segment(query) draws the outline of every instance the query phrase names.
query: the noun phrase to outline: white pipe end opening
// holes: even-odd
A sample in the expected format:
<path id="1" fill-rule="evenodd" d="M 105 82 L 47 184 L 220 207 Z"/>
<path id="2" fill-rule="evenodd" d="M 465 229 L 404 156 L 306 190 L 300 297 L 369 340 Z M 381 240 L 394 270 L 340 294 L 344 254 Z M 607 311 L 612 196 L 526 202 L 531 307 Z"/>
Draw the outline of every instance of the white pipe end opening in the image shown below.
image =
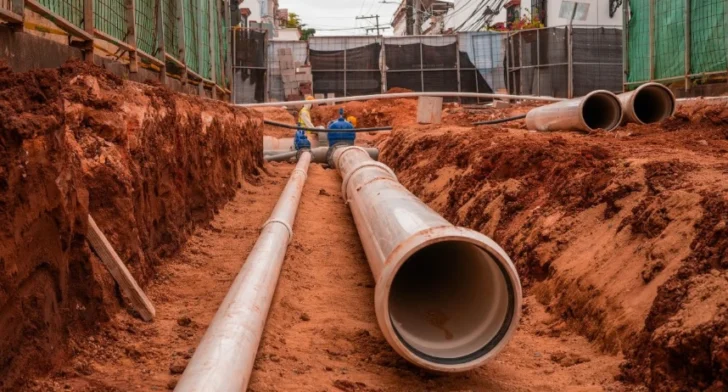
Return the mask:
<path id="1" fill-rule="evenodd" d="M 676 107 L 675 95 L 666 87 L 657 83 L 651 83 L 642 86 L 635 92 L 632 104 L 635 119 L 642 124 L 648 124 L 660 122 L 670 117 L 674 114 Z"/>
<path id="2" fill-rule="evenodd" d="M 502 249 L 490 239 L 470 230 L 444 226 L 413 237 L 405 245 L 414 245 L 404 254 L 401 246 L 393 255 L 397 260 L 390 257 L 377 285 L 376 300 L 377 317 L 388 341 L 404 357 L 415 364 L 431 370 L 449 372 L 463 371 L 478 367 L 501 351 L 510 339 L 518 324 L 522 299 L 520 283 L 514 266 Z"/>
<path id="3" fill-rule="evenodd" d="M 581 112 L 584 123 L 590 130 L 602 129 L 608 131 L 615 129 L 622 122 L 623 110 L 620 102 L 616 95 L 606 91 L 595 91 L 586 96 L 583 101 L 581 107 Z"/>

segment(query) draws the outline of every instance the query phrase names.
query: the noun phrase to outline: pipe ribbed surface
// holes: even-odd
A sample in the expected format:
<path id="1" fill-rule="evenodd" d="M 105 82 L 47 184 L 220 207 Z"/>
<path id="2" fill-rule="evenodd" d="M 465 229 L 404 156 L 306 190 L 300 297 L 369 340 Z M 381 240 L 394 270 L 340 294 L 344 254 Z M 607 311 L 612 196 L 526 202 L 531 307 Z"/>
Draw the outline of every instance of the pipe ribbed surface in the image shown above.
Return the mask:
<path id="1" fill-rule="evenodd" d="M 618 99 L 620 100 L 624 113 L 623 123 L 633 122 L 639 124 L 648 124 L 662 121 L 672 116 L 676 110 L 676 99 L 673 92 L 668 88 L 658 83 L 647 83 L 640 86 L 636 89 L 630 92 L 623 93 L 618 95 Z"/>
<path id="2" fill-rule="evenodd" d="M 412 363 L 426 369 L 445 372 L 458 372 L 478 367 L 502 350 L 516 330 L 521 313 L 522 295 L 520 281 L 513 263 L 499 245 L 486 236 L 468 229 L 453 226 L 402 186 L 390 168 L 371 159 L 366 151 L 359 147 L 344 147 L 334 150 L 333 161 L 343 180 L 342 188 L 345 201 L 349 205 L 367 258 L 376 282 L 375 305 L 378 324 L 386 339 L 396 352 Z"/>
<path id="3" fill-rule="evenodd" d="M 546 132 L 551 131 L 562 131 L 577 130 L 589 132 L 599 129 L 610 131 L 621 124 L 623 113 L 621 104 L 617 96 L 607 90 L 596 90 L 585 96 L 532 109 L 526 116 L 527 129 Z"/>
<path id="4" fill-rule="evenodd" d="M 306 178 L 311 156 L 309 152 L 303 152 L 296 166 L 268 221 L 264 224 L 261 234 L 217 312 L 176 387 L 176 392 L 223 391 L 246 391 L 270 306 L 275 290 L 288 244 L 292 238 L 292 228 Z"/>

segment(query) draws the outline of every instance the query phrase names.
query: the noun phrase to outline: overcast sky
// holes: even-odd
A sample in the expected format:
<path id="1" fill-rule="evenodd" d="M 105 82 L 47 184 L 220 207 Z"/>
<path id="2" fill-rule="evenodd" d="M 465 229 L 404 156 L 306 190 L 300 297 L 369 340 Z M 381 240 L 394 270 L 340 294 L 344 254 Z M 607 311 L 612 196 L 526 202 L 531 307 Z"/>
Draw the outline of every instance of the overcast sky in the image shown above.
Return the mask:
<path id="1" fill-rule="evenodd" d="M 379 0 L 279 0 L 279 8 L 286 8 L 291 12 L 295 12 L 300 16 L 303 23 L 310 27 L 317 28 L 317 36 L 330 35 L 365 35 L 365 27 L 374 27 L 376 19 L 362 20 L 355 20 L 357 16 L 379 15 L 380 26 L 390 27 L 390 29 L 384 31 L 384 35 L 391 35 L 392 33 L 390 25 L 393 13 L 399 5 L 400 0 L 386 0 L 384 4 Z"/>

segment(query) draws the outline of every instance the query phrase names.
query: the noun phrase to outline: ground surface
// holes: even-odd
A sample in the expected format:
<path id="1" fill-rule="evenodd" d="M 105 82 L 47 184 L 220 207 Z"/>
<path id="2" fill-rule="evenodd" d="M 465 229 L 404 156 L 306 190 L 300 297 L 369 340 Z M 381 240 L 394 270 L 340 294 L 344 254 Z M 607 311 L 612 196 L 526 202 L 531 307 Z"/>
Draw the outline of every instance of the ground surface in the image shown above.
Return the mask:
<path id="1" fill-rule="evenodd" d="M 457 391 L 562 391 L 621 390 L 614 378 L 618 372 L 619 357 L 600 354 L 583 338 L 563 330 L 533 297 L 528 297 L 522 326 L 510 346 L 497 360 L 478 370 L 461 375 L 447 376 L 432 375 L 411 366 L 390 349 L 377 327 L 373 306 L 373 281 L 350 214 L 340 195 L 340 179 L 335 171 L 312 164 L 294 228 L 294 240 L 290 245 L 251 381 L 250 391 L 413 391 L 434 390 Z M 183 249 L 160 268 L 157 279 L 146 289 L 157 309 L 158 319 L 153 323 L 146 323 L 120 312 L 101 334 L 90 337 L 75 337 L 73 344 L 76 355 L 72 362 L 50 377 L 33 381 L 31 389 L 95 391 L 164 390 L 173 386 L 253 244 L 259 228 L 266 220 L 294 165 L 282 164 L 268 167 L 271 174 L 258 186 L 246 185 L 207 227 L 199 229 Z M 326 210 L 328 214 L 311 214 L 317 210 Z"/>
<path id="2" fill-rule="evenodd" d="M 346 112 L 358 117 L 360 126 L 395 125 L 394 133 L 360 134 L 359 143 L 381 147 L 381 160 L 393 168 L 405 186 L 451 222 L 482 232 L 500 243 L 515 261 L 524 285 L 525 300 L 523 321 L 508 348 L 485 367 L 460 375 L 435 375 L 416 369 L 393 352 L 378 330 L 373 307 L 374 284 L 351 215 L 340 194 L 340 178 L 335 171 L 312 165 L 250 385 L 250 391 L 615 391 L 648 389 L 658 391 L 724 391 L 728 382 L 728 108 L 723 102 L 689 102 L 673 118 L 657 126 L 625 126 L 612 133 L 528 133 L 520 121 L 493 127 L 471 128 L 470 122 L 521 114 L 534 104 L 499 110 L 470 110 L 449 103 L 442 125 L 415 125 L 416 100 L 401 99 L 345 104 Z M 227 123 L 215 123 L 203 109 L 226 114 L 225 109 L 195 100 L 160 106 L 147 113 L 140 98 L 119 108 L 97 93 L 92 79 L 78 79 L 64 90 L 53 75 L 40 74 L 28 79 L 33 83 L 5 82 L 29 106 L 0 105 L 0 115 L 13 111 L 21 121 L 1 122 L 0 148 L 12 147 L 0 169 L 13 173 L 9 183 L 0 182 L 0 213 L 33 218 L 33 214 L 5 207 L 30 205 L 44 212 L 36 225 L 17 220 L 18 234 L 29 227 L 37 238 L 51 239 L 72 267 L 46 267 L 41 252 L 32 259 L 40 264 L 36 288 L 70 268 L 69 293 L 15 291 L 18 267 L 0 258 L 0 300 L 20 299 L 0 307 L 0 324 L 19 325 L 16 336 L 28 341 L 20 358 L 31 364 L 27 374 L 16 367 L 17 389 L 99 391 L 172 390 L 274 206 L 293 166 L 289 163 L 267 164 L 259 171 L 259 118 L 255 113 L 229 111 Z M 105 229 L 157 308 L 157 321 L 148 324 L 132 316 L 98 261 L 77 271 L 73 260 L 94 260 L 93 253 L 83 247 L 83 226 L 74 222 L 89 210 L 103 218 Z M 83 314 L 83 329 L 62 318 L 53 325 L 32 319 L 24 325 L 5 315 L 14 314 Z M 19 254 L 33 245 L 19 242 L 20 235 L 0 230 L 0 254 Z M 24 179 L 35 181 L 36 169 L 49 176 L 47 193 L 31 192 Z M 336 115 L 337 106 L 314 108 L 314 123 L 321 124 Z M 161 104 L 173 99 L 158 89 L 133 87 Z M 292 124 L 291 114 L 276 108 L 263 111 L 264 117 Z M 0 359 L 11 360 L 16 353 L 0 343 Z M 293 132 L 265 127 L 267 136 L 290 136 Z M 41 204 L 17 202 L 28 195 L 43 196 Z M 138 118 L 135 128 L 115 125 L 126 118 Z M 115 82 L 101 87 L 118 99 Z M 40 135 L 19 132 L 43 124 Z M 68 354 L 41 361 L 46 351 Z M 244 162 L 225 162 L 230 157 L 246 156 Z M 55 121 L 65 113 L 65 129 Z M 74 105 L 60 105 L 59 94 Z M 164 119 L 169 110 L 183 114 Z M 163 122 L 182 117 L 183 124 Z M 50 100 L 58 106 L 37 104 Z"/>

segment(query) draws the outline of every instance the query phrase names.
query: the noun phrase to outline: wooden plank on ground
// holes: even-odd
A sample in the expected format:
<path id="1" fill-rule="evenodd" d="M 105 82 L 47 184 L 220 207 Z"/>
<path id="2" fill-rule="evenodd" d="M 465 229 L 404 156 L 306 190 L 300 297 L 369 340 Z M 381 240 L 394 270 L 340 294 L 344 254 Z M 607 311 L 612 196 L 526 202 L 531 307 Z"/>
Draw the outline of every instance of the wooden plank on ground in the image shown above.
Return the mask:
<path id="1" fill-rule="evenodd" d="M 154 319 L 155 315 L 155 309 L 153 305 L 112 247 L 93 219 L 89 214 L 88 219 L 89 228 L 87 234 L 87 239 L 91 246 L 107 268 L 121 289 L 122 292 L 130 302 L 132 307 L 138 312 L 145 321 L 150 321 Z"/>

